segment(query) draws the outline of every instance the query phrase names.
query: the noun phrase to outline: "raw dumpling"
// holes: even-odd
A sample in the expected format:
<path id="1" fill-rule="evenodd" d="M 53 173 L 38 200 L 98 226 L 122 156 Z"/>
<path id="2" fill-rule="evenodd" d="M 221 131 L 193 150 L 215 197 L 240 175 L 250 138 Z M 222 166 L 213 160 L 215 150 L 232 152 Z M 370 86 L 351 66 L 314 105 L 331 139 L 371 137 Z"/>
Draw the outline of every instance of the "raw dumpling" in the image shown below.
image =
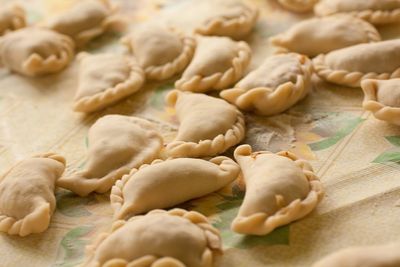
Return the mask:
<path id="1" fill-rule="evenodd" d="M 234 181 L 237 177 L 240 171 L 239 167 L 234 161 L 227 157 L 219 156 L 209 160 L 186 158 L 171 159 L 166 161 L 158 160 L 154 161 L 151 165 L 142 165 L 139 170 L 133 169 L 129 175 L 125 175 L 112 189 L 110 197 L 115 219 L 124 219 L 128 217 L 148 212 L 154 209 L 167 208 L 180 204 L 192 199 L 198 198 L 219 190 Z"/>
<path id="2" fill-rule="evenodd" d="M 365 44 L 361 44 L 333 51 L 325 55 L 322 54 L 313 59 L 314 70 L 321 78 L 333 83 L 353 87 L 359 87 L 362 80 L 367 79 L 376 79 L 385 80 L 400 77 L 400 40 L 396 39 L 381 42 Z"/>
<path id="3" fill-rule="evenodd" d="M 257 22 L 259 12 L 257 8 L 246 4 L 240 0 L 205 0 L 197 1 L 183 1 L 174 6 L 174 8 L 169 11 L 165 9 L 160 14 L 160 16 L 155 18 L 157 21 L 161 20 L 164 24 L 171 25 L 184 30 L 190 34 L 195 33 L 202 35 L 227 36 L 236 39 L 242 39 L 251 32 Z M 191 12 L 187 10 L 191 10 L 195 11 L 195 15 Z"/>
<path id="4" fill-rule="evenodd" d="M 178 267 L 212 267 L 215 255 L 222 252 L 222 243 L 219 231 L 212 226 L 204 216 L 197 212 L 180 209 L 174 209 L 169 211 L 157 210 L 148 213 L 147 215 L 134 217 L 128 221 L 119 221 L 115 222 L 111 233 L 102 233 L 93 244 L 87 247 L 87 259 L 81 267 Z"/>
<path id="5" fill-rule="evenodd" d="M 190 62 L 194 53 L 196 44 L 194 38 L 179 33 L 174 29 L 154 24 L 147 24 L 137 28 L 132 34 L 122 39 L 122 41 L 133 53 L 135 57 L 144 70 L 148 79 L 157 80 L 165 80 L 181 72 Z"/>
<path id="6" fill-rule="evenodd" d="M 228 36 L 235 39 L 240 39 L 250 33 L 257 21 L 258 15 L 258 9 L 246 5 L 238 1 L 227 0 L 223 1 L 224 0 L 215 1 L 217 0 L 206 1 L 202 0 L 204 7 L 199 6 L 195 6 L 196 14 L 202 22 L 196 27 L 195 32 L 204 35 L 209 35 Z"/>
<path id="7" fill-rule="evenodd" d="M 168 144 L 166 148 L 170 157 L 196 157 L 213 156 L 222 153 L 231 147 L 237 144 L 244 138 L 245 132 L 245 127 L 244 116 L 237 108 L 223 100 L 202 94 L 183 92 L 176 90 L 172 90 L 167 96 L 166 100 L 168 105 L 175 107 L 180 124 L 178 132 L 175 140 Z"/>
<path id="8" fill-rule="evenodd" d="M 309 163 L 298 158 L 290 152 L 284 151 L 275 154 L 266 151 L 252 152 L 250 145 L 241 145 L 235 151 L 234 156 L 241 168 L 246 185 L 246 193 L 238 214 L 231 224 L 232 230 L 242 234 L 265 235 L 271 232 L 278 227 L 289 223 L 304 217 L 312 211 L 323 197 L 323 191 L 321 183 L 313 172 Z"/>
<path id="9" fill-rule="evenodd" d="M 197 92 L 206 92 L 212 90 L 219 90 L 227 88 L 241 78 L 251 59 L 251 50 L 247 43 L 242 41 L 236 42 L 227 37 L 198 37 L 197 47 L 193 59 L 179 80 L 175 84 L 176 88 L 181 90 Z"/>
<path id="10" fill-rule="evenodd" d="M 310 60 L 305 56 L 293 53 L 288 54 L 281 54 L 272 56 L 266 59 L 262 65 L 250 73 L 237 83 L 234 88 L 225 90 L 220 93 L 220 96 L 229 102 L 246 111 L 252 111 L 260 115 L 272 115 L 280 113 L 291 107 L 306 96 L 311 89 L 312 64 Z"/>
<path id="11" fill-rule="evenodd" d="M 107 115 L 97 120 L 89 130 L 88 139 L 89 148 L 86 166 L 83 171 L 78 172 L 68 177 L 63 177 L 58 180 L 57 185 L 70 190 L 81 196 L 85 196 L 94 191 L 99 193 L 103 193 L 109 191 L 116 181 L 129 172 L 133 168 L 137 168 L 144 163 L 148 163 L 157 158 L 163 145 L 162 138 L 157 131 L 155 126 L 146 120 L 135 117 L 116 115 Z"/>
<path id="12" fill-rule="evenodd" d="M 63 13 L 52 18 L 47 25 L 50 29 L 69 36 L 75 41 L 77 46 L 81 47 L 94 38 L 115 27 L 119 27 L 123 23 L 116 14 L 116 8 L 111 5 L 108 0 L 83 0 L 74 5 L 72 8 Z"/>
<path id="13" fill-rule="evenodd" d="M 82 112 L 91 112 L 99 110 L 111 105 L 134 93 L 140 89 L 145 82 L 144 72 L 134 59 L 127 56 L 115 54 L 99 54 L 91 55 L 83 53 L 79 55 L 81 61 L 79 79 L 79 85 L 75 97 L 74 110 Z"/>
<path id="14" fill-rule="evenodd" d="M 24 9 L 20 6 L 16 4 L 12 4 L 14 5 L 9 5 L 5 7 L 0 8 L 0 36 L 10 31 L 14 31 L 24 27 L 26 26 L 25 13 Z"/>
<path id="15" fill-rule="evenodd" d="M 40 233 L 45 231 L 48 227 L 50 223 L 51 217 L 56 207 L 56 201 L 54 193 L 56 180 L 61 176 L 65 168 L 65 159 L 58 155 L 52 153 L 48 153 L 23 160 L 16 164 L 2 176 L 0 176 L 0 232 L 5 232 L 11 235 L 16 235 L 25 236 L 34 233 Z"/>
<path id="16" fill-rule="evenodd" d="M 371 80 L 367 79 L 369 80 L 364 80 L 361 84 L 364 94 L 363 108 L 366 110 L 371 111 L 376 118 L 393 124 L 400 125 L 400 79 L 382 80 Z"/>
<path id="17" fill-rule="evenodd" d="M 373 25 L 361 19 L 346 15 L 337 15 L 335 16 L 331 16 L 319 18 L 313 18 L 299 22 L 285 32 L 271 38 L 269 39 L 273 45 L 277 46 L 280 52 L 286 52 L 290 51 L 306 55 L 313 57 L 323 53 L 327 53 L 334 50 L 362 43 L 377 42 L 381 40 L 380 35 Z"/>
<path id="18" fill-rule="evenodd" d="M 0 39 L 0 60 L 3 65 L 9 69 L 28 76 L 36 76 L 53 73 L 57 73 L 66 67 L 74 57 L 74 43 L 69 37 L 46 29 L 36 28 L 25 28 L 11 32 Z"/>
<path id="19" fill-rule="evenodd" d="M 364 20 L 368 21 L 373 24 L 384 24 L 391 23 L 400 22 L 400 1 L 398 0 L 329 0 L 321 0 L 315 7 L 315 13 L 319 16 L 324 16 L 341 13 L 346 13 L 360 18 Z"/>
<path id="20" fill-rule="evenodd" d="M 318 1 L 319 0 L 278 0 L 278 1 L 282 6 L 291 11 L 296 12 L 302 13 L 303 12 L 308 12 L 312 10 L 313 10 L 314 6 Z"/>
<path id="21" fill-rule="evenodd" d="M 312 267 L 378 267 L 396 267 L 400 266 L 400 243 L 400 242 L 383 245 L 372 246 L 358 247 L 352 247 L 345 249 L 339 251 L 327 256 L 313 265 Z"/>

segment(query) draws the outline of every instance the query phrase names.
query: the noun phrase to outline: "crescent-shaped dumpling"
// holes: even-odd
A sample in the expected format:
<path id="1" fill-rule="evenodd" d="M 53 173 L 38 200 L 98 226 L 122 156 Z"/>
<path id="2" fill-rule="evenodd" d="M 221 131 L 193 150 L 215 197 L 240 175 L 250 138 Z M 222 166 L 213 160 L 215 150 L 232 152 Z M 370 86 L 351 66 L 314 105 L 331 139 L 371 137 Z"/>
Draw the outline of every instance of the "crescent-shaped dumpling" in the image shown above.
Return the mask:
<path id="1" fill-rule="evenodd" d="M 116 7 L 112 6 L 109 0 L 83 0 L 78 2 L 65 12 L 55 16 L 47 23 L 47 27 L 53 30 L 71 37 L 76 43 L 77 47 L 81 47 L 94 38 L 115 27 L 121 26 L 123 22 L 116 13 Z"/>
<path id="2" fill-rule="evenodd" d="M 236 179 L 240 171 L 239 167 L 234 161 L 227 157 L 219 156 L 209 160 L 186 158 L 171 159 L 166 161 L 158 160 L 154 161 L 151 165 L 142 165 L 139 170 L 133 169 L 129 175 L 125 175 L 112 189 L 110 197 L 115 219 L 124 219 L 131 216 L 141 214 L 154 209 L 160 209 L 172 207 L 192 199 L 198 198 L 219 190 Z"/>
<path id="3" fill-rule="evenodd" d="M 235 39 L 239 39 L 244 37 L 250 33 L 257 21 L 258 15 L 258 9 L 249 6 L 239 1 L 229 0 L 211 0 L 206 1 L 200 1 L 203 3 L 196 3 L 196 14 L 199 18 L 199 22 L 195 29 L 195 32 L 202 35 L 210 35 L 227 36 Z"/>
<path id="4" fill-rule="evenodd" d="M 278 227 L 289 223 L 299 219 L 305 216 L 313 210 L 323 197 L 323 191 L 321 183 L 313 172 L 311 167 L 308 162 L 299 159 L 294 155 L 289 152 L 285 151 L 275 154 L 266 151 L 252 152 L 250 145 L 241 145 L 235 151 L 234 156 L 241 168 L 246 185 L 246 191 L 244 199 L 237 216 L 233 221 L 231 225 L 232 230 L 242 234 L 265 235 L 271 232 Z"/>
<path id="5" fill-rule="evenodd" d="M 368 111 L 371 111 L 376 118 L 396 125 L 400 125 L 400 79 L 380 80 L 367 79 L 367 80 L 362 81 L 361 86 L 364 93 L 363 108 Z"/>
<path id="6" fill-rule="evenodd" d="M 192 61 L 183 73 L 181 78 L 175 83 L 176 88 L 184 91 L 205 92 L 212 90 L 219 90 L 227 88 L 241 78 L 251 59 L 251 50 L 247 43 L 242 41 L 237 42 L 227 37 L 197 37 L 197 47 Z"/>
<path id="7" fill-rule="evenodd" d="M 73 109 L 80 112 L 93 112 L 104 108 L 115 103 L 136 92 L 141 88 L 145 81 L 144 72 L 134 59 L 127 56 L 115 54 L 99 54 L 91 55 L 86 53 L 82 53 L 78 55 L 81 61 L 79 77 L 79 83 L 75 98 Z"/>
<path id="8" fill-rule="evenodd" d="M 352 87 L 360 87 L 360 82 L 365 79 L 379 79 L 383 80 L 396 78 L 400 78 L 400 39 L 364 44 L 360 44 L 333 51 L 327 54 L 322 54 L 313 59 L 313 65 L 316 73 L 324 80 L 337 84 Z"/>
<path id="9" fill-rule="evenodd" d="M 0 176 L 0 232 L 5 232 L 11 235 L 16 235 L 25 236 L 31 234 L 44 232 L 48 227 L 50 223 L 51 217 L 56 207 L 56 199 L 54 193 L 56 180 L 61 176 L 65 168 L 65 159 L 62 157 L 53 153 L 47 153 L 23 160 L 16 164 L 2 176 Z"/>
<path id="10" fill-rule="evenodd" d="M 246 111 L 251 111 L 257 114 L 266 116 L 278 114 L 289 108 L 308 95 L 311 89 L 312 64 L 310 60 L 305 56 L 293 53 L 287 54 L 280 54 L 272 56 L 266 59 L 262 65 L 250 73 L 237 83 L 234 88 L 225 90 L 220 93 L 220 96 L 227 101 Z"/>
<path id="11" fill-rule="evenodd" d="M 278 1 L 282 6 L 291 11 L 300 13 L 307 12 L 313 10 L 314 6 L 319 0 L 278 0 Z"/>
<path id="12" fill-rule="evenodd" d="M 400 242 L 390 243 L 390 244 L 370 246 L 356 247 L 351 247 L 344 249 L 338 251 L 329 255 L 312 265 L 312 267 L 381 267 L 396 267 L 400 266 Z"/>
<path id="13" fill-rule="evenodd" d="M 57 185 L 70 190 L 81 196 L 85 196 L 94 191 L 100 193 L 104 193 L 111 189 L 114 183 L 133 168 L 138 168 L 141 164 L 148 163 L 157 158 L 163 145 L 162 138 L 156 129 L 155 125 L 146 120 L 134 117 L 119 115 L 107 115 L 97 120 L 89 130 L 88 139 L 89 148 L 86 165 L 83 170 L 68 176 L 64 176 L 58 180 Z"/>
<path id="14" fill-rule="evenodd" d="M 237 108 L 223 100 L 206 95 L 173 90 L 167 95 L 166 100 L 168 105 L 175 107 L 178 119 L 180 123 L 178 132 L 175 140 L 168 144 L 166 148 L 168 153 L 172 157 L 196 157 L 213 156 L 222 153 L 231 147 L 237 144 L 244 138 L 245 132 L 245 127 L 244 116 Z"/>
<path id="15" fill-rule="evenodd" d="M 8 32 L 17 30 L 26 26 L 25 10 L 20 6 L 17 4 L 11 4 L 0 8 L 0 36 L 1 36 Z"/>
<path id="16" fill-rule="evenodd" d="M 152 23 L 148 23 L 138 27 L 130 34 L 122 39 L 122 42 L 128 47 L 144 70 L 146 74 L 146 79 L 157 80 L 165 80 L 183 71 L 190 62 L 193 56 L 196 46 L 196 42 L 194 38 L 189 36 L 185 36 L 172 28 L 170 28 Z"/>
<path id="17" fill-rule="evenodd" d="M 0 62 L 6 67 L 11 70 L 27 76 L 37 76 L 46 74 L 57 73 L 66 67 L 74 57 L 74 43 L 69 37 L 50 30 L 39 28 L 23 28 L 9 33 L 0 39 Z"/>
<path id="18" fill-rule="evenodd" d="M 138 216 L 134 217 L 128 221 L 118 221 L 114 223 L 111 233 L 104 233 L 98 236 L 94 243 L 87 247 L 87 258 L 81 267 L 200 267 L 212 267 L 215 255 L 222 252 L 222 243 L 219 231 L 212 226 L 204 216 L 197 212 L 180 209 L 174 209 L 169 211 L 155 210 L 144 216 Z"/>
<path id="19" fill-rule="evenodd" d="M 379 25 L 380 24 L 385 24 L 399 22 L 400 20 L 400 1 L 396 0 L 327 0 L 320 0 L 320 2 L 316 5 L 314 10 L 317 16 L 328 16 L 334 14 L 349 14 L 367 21 L 373 24 Z"/>
<path id="20" fill-rule="evenodd" d="M 162 22 L 166 24 L 171 25 L 184 30 L 190 34 L 195 33 L 202 35 L 215 36 L 226 36 L 237 40 L 245 38 L 253 29 L 257 22 L 259 12 L 258 8 L 253 5 L 249 5 L 243 1 L 239 0 L 203 0 L 199 1 L 183 1 L 169 10 L 165 9 L 160 13 Z M 195 10 L 195 15 L 187 10 Z M 160 17 L 156 17 L 155 20 L 160 20 Z"/>
<path id="21" fill-rule="evenodd" d="M 335 50 L 362 43 L 377 42 L 381 40 L 380 34 L 374 26 L 364 20 L 348 15 L 338 15 L 325 17 L 308 19 L 295 24 L 286 31 L 270 38 L 270 42 L 277 47 L 279 52 L 286 52 L 290 51 L 306 55 L 312 57 Z"/>

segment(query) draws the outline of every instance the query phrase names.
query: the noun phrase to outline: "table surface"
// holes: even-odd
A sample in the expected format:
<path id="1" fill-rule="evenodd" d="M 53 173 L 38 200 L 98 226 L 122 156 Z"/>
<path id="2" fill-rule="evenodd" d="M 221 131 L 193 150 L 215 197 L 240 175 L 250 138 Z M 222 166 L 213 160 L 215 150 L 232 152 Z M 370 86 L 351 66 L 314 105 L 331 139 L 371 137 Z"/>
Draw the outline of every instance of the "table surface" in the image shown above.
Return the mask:
<path id="1" fill-rule="evenodd" d="M 241 185 L 235 183 L 221 191 L 200 199 L 186 203 L 180 207 L 199 211 L 206 215 L 221 232 L 225 248 L 225 254 L 217 260 L 216 266 L 236 267 L 243 266 L 308 266 L 321 257 L 338 249 L 353 245 L 378 244 L 400 239 L 400 164 L 400 128 L 377 120 L 361 108 L 362 92 L 360 88 L 346 88 L 325 83 L 314 76 L 313 91 L 307 98 L 285 113 L 272 117 L 262 117 L 246 114 L 247 134 L 243 143 L 250 143 L 255 150 L 268 150 L 273 151 L 288 150 L 310 161 L 325 187 L 326 196 L 314 212 L 302 220 L 280 228 L 266 236 L 258 237 L 237 235 L 229 230 L 230 223 L 237 213 L 244 193 Z M 116 105 L 94 114 L 84 115 L 73 112 L 71 108 L 77 84 L 78 63 L 74 61 L 63 73 L 39 78 L 28 78 L 0 69 L 0 171 L 5 171 L 16 161 L 39 152 L 54 151 L 64 155 L 68 163 L 66 174 L 84 166 L 87 146 L 86 138 L 88 129 L 98 118 L 107 114 L 119 114 L 132 115 L 148 119 L 157 124 L 167 142 L 173 139 L 178 125 L 173 110 L 165 107 L 164 96 L 173 86 L 173 80 L 162 83 L 147 84 L 142 90 Z M 57 208 L 49 229 L 44 233 L 22 238 L 0 234 L 0 266 L 52 266 L 63 267 L 74 266 L 83 260 L 85 247 L 97 234 L 110 228 L 112 211 L 109 204 L 109 196 L 94 194 L 84 198 L 80 198 L 65 190 L 57 189 Z M 253 49 L 253 57 L 250 69 L 257 67 L 272 51 L 267 39 L 311 15 L 297 15 L 283 9 L 273 0 L 247 0 L 260 7 L 261 15 L 253 33 L 246 39 Z M 172 18 L 176 21 L 183 18 L 189 20 L 194 15 L 184 5 L 193 5 L 196 0 L 120 1 L 121 11 L 135 24 L 151 19 Z M 74 1 L 68 0 L 28 0 L 20 2 L 26 7 L 30 23 L 39 22 L 50 15 L 66 9 Z M 88 46 L 87 50 L 92 53 L 108 51 L 121 54 L 124 50 L 118 41 L 121 35 L 113 33 L 98 38 Z M 379 28 L 385 40 L 399 35 L 398 24 Z M 0 0 L 0 4 L 12 1 Z"/>

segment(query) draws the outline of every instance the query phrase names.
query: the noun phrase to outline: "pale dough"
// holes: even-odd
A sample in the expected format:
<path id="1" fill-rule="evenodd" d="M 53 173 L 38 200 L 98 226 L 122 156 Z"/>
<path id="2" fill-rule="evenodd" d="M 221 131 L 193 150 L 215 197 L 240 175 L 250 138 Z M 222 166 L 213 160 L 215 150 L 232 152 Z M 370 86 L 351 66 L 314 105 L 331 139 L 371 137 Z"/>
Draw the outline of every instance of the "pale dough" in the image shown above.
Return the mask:
<path id="1" fill-rule="evenodd" d="M 22 7 L 17 4 L 11 4 L 0 8 L 0 37 L 8 32 L 17 30 L 26 26 L 26 16 L 25 11 Z"/>
<path id="2" fill-rule="evenodd" d="M 237 216 L 233 221 L 231 225 L 232 230 L 242 234 L 265 235 L 271 232 L 278 227 L 302 218 L 311 212 L 321 200 L 324 192 L 321 183 L 312 170 L 311 166 L 308 162 L 299 159 L 294 155 L 287 151 L 283 151 L 276 154 L 267 151 L 253 152 L 249 145 L 242 145 L 235 149 L 234 156 L 241 168 L 246 185 L 246 191 L 244 199 Z"/>
<path id="3" fill-rule="evenodd" d="M 59 72 L 67 66 L 74 57 L 74 43 L 69 37 L 50 30 L 39 28 L 23 28 L 9 33 L 0 39 L 0 62 L 6 67 L 11 70 L 27 76 L 37 76 L 47 74 L 55 73 Z"/>
<path id="4" fill-rule="evenodd" d="M 73 109 L 80 112 L 93 112 L 102 109 L 115 103 L 138 91 L 141 88 L 145 81 L 144 73 L 142 69 L 137 63 L 134 58 L 127 56 L 115 54 L 96 54 L 92 55 L 84 53 L 79 54 L 80 64 L 79 83 L 75 98 Z"/>
<path id="5" fill-rule="evenodd" d="M 169 211 L 159 210 L 154 210 L 143 216 L 138 216 L 134 217 L 128 221 L 118 221 L 114 223 L 111 233 L 104 233 L 98 236 L 94 243 L 87 247 L 87 259 L 81 267 L 212 267 L 215 255 L 222 252 L 222 243 L 219 231 L 212 226 L 208 221 L 206 217 L 195 211 L 188 211 L 181 209 L 174 209 Z"/>
<path id="6" fill-rule="evenodd" d="M 124 219 L 156 209 L 169 208 L 185 202 L 192 199 L 198 198 L 219 190 L 234 181 L 237 177 L 240 171 L 239 166 L 230 158 L 219 156 L 209 160 L 186 158 L 171 159 L 166 161 L 158 160 L 154 161 L 151 165 L 142 165 L 139 170 L 133 169 L 130 174 L 124 176 L 112 189 L 110 197 L 115 219 Z"/>
<path id="7" fill-rule="evenodd" d="M 330 52 L 327 54 L 322 54 L 312 60 L 315 71 L 321 78 L 330 82 L 351 87 L 360 87 L 360 82 L 365 79 L 380 79 L 385 80 L 400 77 L 400 39 L 391 40 L 373 43 L 355 45 Z"/>
<path id="8" fill-rule="evenodd" d="M 183 71 L 190 62 L 193 56 L 196 45 L 194 37 L 186 36 L 173 29 L 153 23 L 148 23 L 138 27 L 130 34 L 122 39 L 122 42 L 128 47 L 144 70 L 148 79 L 155 80 L 165 80 Z"/>
<path id="9" fill-rule="evenodd" d="M 316 15 L 321 16 L 326 16 L 334 14 L 342 13 L 349 14 L 353 16 L 358 17 L 364 20 L 368 21 L 373 24 L 383 24 L 399 22 L 400 20 L 400 0 L 321 0 L 315 7 L 315 11 Z"/>
<path id="10" fill-rule="evenodd" d="M 234 106 L 223 100 L 202 94 L 183 92 L 177 90 L 173 90 L 166 96 L 166 101 L 169 106 L 175 107 L 177 116 L 180 123 L 178 132 L 175 140 L 168 144 L 166 148 L 168 155 L 172 157 L 194 157 L 213 156 L 222 153 L 242 140 L 245 135 L 245 124 L 243 114 Z"/>
<path id="11" fill-rule="evenodd" d="M 54 213 L 56 206 L 56 199 L 54 193 L 56 180 L 62 175 L 65 168 L 65 159 L 57 154 L 51 153 L 47 153 L 28 158 L 21 161 L 16 164 L 3 175 L 0 178 L 0 232 L 5 232 L 11 235 L 25 236 L 31 234 L 44 232 L 49 226 L 52 214 Z"/>
<path id="12" fill-rule="evenodd" d="M 212 90 L 219 90 L 227 88 L 241 78 L 251 59 L 251 50 L 247 43 L 242 41 L 237 42 L 227 37 L 197 37 L 197 47 L 193 58 L 187 69 L 183 72 L 182 76 L 175 84 L 176 88 L 181 90 L 197 92 L 206 92 Z"/>
<path id="13" fill-rule="evenodd" d="M 89 130 L 88 139 L 89 150 L 86 164 L 83 171 L 80 171 L 68 176 L 63 177 L 58 180 L 57 185 L 70 190 L 81 196 L 85 196 L 92 192 L 104 193 L 110 190 L 114 183 L 133 168 L 137 168 L 145 163 L 149 163 L 153 160 L 158 157 L 163 145 L 163 141 L 154 124 L 144 119 L 129 116 L 117 115 L 106 115 L 97 120 Z"/>
<path id="14" fill-rule="evenodd" d="M 313 10 L 314 6 L 319 0 L 278 0 L 278 1 L 282 6 L 291 11 L 300 13 L 307 12 Z"/>
<path id="15" fill-rule="evenodd" d="M 361 19 L 348 15 L 337 15 L 325 17 L 308 19 L 295 24 L 286 31 L 270 38 L 271 43 L 278 48 L 278 52 L 286 52 L 290 51 L 306 55 L 312 57 L 342 48 L 362 43 L 377 42 L 381 40 L 380 34 L 373 25 Z"/>
<path id="16" fill-rule="evenodd" d="M 266 59 L 262 65 L 247 75 L 231 89 L 223 90 L 220 94 L 221 97 L 229 102 L 246 111 L 250 111 L 260 115 L 268 116 L 277 114 L 282 112 L 294 105 L 301 100 L 311 91 L 312 62 L 305 56 L 293 53 L 288 54 L 280 54 L 272 56 Z"/>
<path id="17" fill-rule="evenodd" d="M 371 111 L 376 118 L 393 124 L 400 125 L 400 79 L 380 80 L 367 79 L 362 82 L 361 85 L 364 95 L 363 108 L 366 110 Z"/>
<path id="18" fill-rule="evenodd" d="M 109 0 L 81 0 L 71 8 L 63 13 L 55 16 L 47 23 L 47 27 L 53 30 L 71 37 L 76 43 L 77 47 L 81 47 L 94 38 L 113 28 L 121 27 L 123 23 L 122 21 L 116 13 L 116 8 L 112 6 Z"/>

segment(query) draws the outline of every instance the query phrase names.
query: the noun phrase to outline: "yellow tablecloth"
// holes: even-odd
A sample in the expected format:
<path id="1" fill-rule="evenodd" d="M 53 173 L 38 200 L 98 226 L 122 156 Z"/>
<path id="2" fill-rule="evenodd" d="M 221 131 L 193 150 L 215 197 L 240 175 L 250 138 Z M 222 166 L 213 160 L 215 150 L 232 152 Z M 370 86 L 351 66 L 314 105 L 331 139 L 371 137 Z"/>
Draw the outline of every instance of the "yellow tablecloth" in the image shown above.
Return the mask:
<path id="1" fill-rule="evenodd" d="M 306 99 L 284 114 L 267 118 L 246 114 L 247 136 L 244 142 L 252 145 L 255 150 L 289 150 L 301 157 L 310 160 L 326 189 L 326 197 L 314 212 L 304 219 L 281 228 L 264 237 L 241 236 L 230 231 L 229 226 L 237 211 L 243 196 L 243 186 L 238 184 L 204 198 L 184 204 L 185 208 L 197 210 L 209 216 L 215 226 L 221 230 L 226 251 L 216 264 L 221 267 L 308 266 L 317 259 L 338 249 L 353 245 L 362 245 L 382 243 L 400 239 L 400 128 L 378 121 L 361 109 L 362 93 L 360 89 L 343 88 L 322 82 L 315 76 L 313 91 Z M 66 156 L 68 164 L 67 173 L 82 167 L 85 161 L 87 131 L 96 119 L 106 114 L 120 114 L 133 115 L 149 119 L 157 124 L 166 141 L 172 140 L 178 126 L 172 110 L 165 108 L 163 99 L 166 92 L 173 88 L 173 80 L 160 84 L 148 84 L 144 89 L 118 104 L 103 111 L 86 116 L 73 112 L 71 108 L 77 84 L 78 63 L 74 63 L 60 74 L 37 78 L 28 78 L 0 69 L 0 169 L 3 173 L 17 160 L 38 152 L 54 151 Z M 85 245 L 100 232 L 108 230 L 111 224 L 111 211 L 108 195 L 94 195 L 84 198 L 80 198 L 65 190 L 57 190 L 57 208 L 50 227 L 45 233 L 22 238 L 0 234 L 0 267 L 29 266 L 54 266 L 63 267 L 74 266 L 82 261 Z M 286 29 L 292 24 L 309 16 L 294 14 L 282 9 L 274 0 L 247 0 L 261 8 L 261 16 L 253 33 L 247 39 L 253 50 L 251 69 L 260 64 L 272 51 L 268 43 L 268 37 Z M 195 15 L 195 9 L 183 8 L 197 0 L 134 0 L 117 1 L 121 6 L 121 10 L 134 24 L 152 18 L 172 18 L 175 22 L 183 17 L 188 20 Z M 60 12 L 73 3 L 69 0 L 27 0 L 21 2 L 27 9 L 30 23 L 41 21 L 49 15 Z M 113 51 L 118 54 L 124 49 L 118 42 L 119 34 L 108 34 L 91 43 L 88 48 L 89 52 Z M 399 24 L 379 28 L 385 39 L 392 38 L 400 33 Z M 0 4 L 11 1 L 0 0 Z"/>

